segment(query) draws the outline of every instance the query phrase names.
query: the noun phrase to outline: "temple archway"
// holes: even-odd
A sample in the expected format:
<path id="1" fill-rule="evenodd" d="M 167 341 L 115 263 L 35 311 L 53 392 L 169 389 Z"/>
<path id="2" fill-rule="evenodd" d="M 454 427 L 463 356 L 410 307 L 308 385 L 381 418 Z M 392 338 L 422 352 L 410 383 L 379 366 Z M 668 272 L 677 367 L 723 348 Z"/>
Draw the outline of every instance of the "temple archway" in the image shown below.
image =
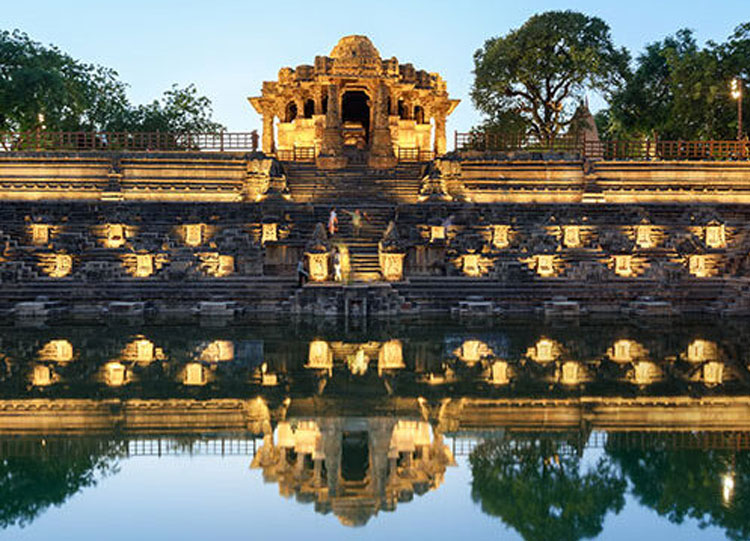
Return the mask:
<path id="1" fill-rule="evenodd" d="M 342 109 L 341 116 L 344 127 L 347 131 L 351 130 L 353 139 L 357 125 L 361 126 L 362 134 L 365 144 L 369 143 L 370 121 L 370 114 L 369 97 L 364 91 L 358 90 L 344 92 L 342 99 Z M 344 144 L 352 144 L 350 140 Z"/>

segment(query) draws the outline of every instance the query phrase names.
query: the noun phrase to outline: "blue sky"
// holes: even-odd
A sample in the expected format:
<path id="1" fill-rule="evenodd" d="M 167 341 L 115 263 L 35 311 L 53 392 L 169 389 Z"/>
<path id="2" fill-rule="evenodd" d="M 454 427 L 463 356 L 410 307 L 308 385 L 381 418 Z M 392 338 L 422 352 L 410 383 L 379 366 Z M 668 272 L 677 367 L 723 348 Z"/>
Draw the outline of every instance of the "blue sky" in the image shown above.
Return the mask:
<path id="1" fill-rule="evenodd" d="M 463 100 L 449 122 L 449 134 L 455 129 L 463 132 L 480 119 L 469 100 L 473 64 L 472 55 L 487 38 L 500 35 L 521 25 L 533 13 L 556 9 L 572 9 L 600 17 L 609 23 L 615 42 L 636 54 L 647 44 L 684 27 L 693 29 L 700 41 L 725 39 L 739 23 L 750 20 L 750 0 L 663 0 L 511 1 L 507 0 L 355 1 L 324 1 L 270 0 L 263 2 L 231 0 L 196 1 L 188 0 L 130 0 L 126 2 L 80 0 L 37 0 L 32 3 L 4 2 L 0 26 L 5 29 L 19 28 L 38 41 L 55 44 L 78 59 L 113 67 L 130 86 L 130 98 L 137 103 L 153 100 L 174 83 L 182 85 L 192 82 L 213 101 L 215 117 L 234 132 L 260 128 L 260 120 L 246 101 L 246 97 L 259 94 L 262 81 L 275 79 L 280 67 L 312 63 L 317 54 L 328 54 L 340 37 L 349 34 L 367 34 L 384 57 L 396 56 L 402 63 L 412 62 L 417 68 L 440 72 L 447 81 L 450 94 Z"/>

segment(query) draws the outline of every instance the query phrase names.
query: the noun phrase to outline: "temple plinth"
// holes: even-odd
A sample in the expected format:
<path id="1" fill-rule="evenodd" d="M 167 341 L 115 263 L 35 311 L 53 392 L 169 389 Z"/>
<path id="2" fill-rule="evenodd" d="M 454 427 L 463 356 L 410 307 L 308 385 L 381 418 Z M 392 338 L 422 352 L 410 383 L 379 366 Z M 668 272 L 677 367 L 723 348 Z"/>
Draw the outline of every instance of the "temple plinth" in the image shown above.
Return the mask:
<path id="1" fill-rule="evenodd" d="M 263 119 L 262 151 L 283 158 L 310 154 L 328 159 L 342 158 L 355 152 L 367 154 L 370 164 L 378 168 L 392 166 L 399 155 L 430 156 L 444 154 L 446 150 L 446 119 L 460 101 L 449 98 L 445 83 L 439 74 L 416 69 L 410 64 L 400 64 L 395 57 L 385 60 L 367 37 L 354 35 L 343 37 L 328 56 L 317 56 L 313 65 L 301 65 L 294 69 L 286 67 L 279 71 L 278 80 L 263 82 L 262 96 L 249 98 L 250 102 Z"/>

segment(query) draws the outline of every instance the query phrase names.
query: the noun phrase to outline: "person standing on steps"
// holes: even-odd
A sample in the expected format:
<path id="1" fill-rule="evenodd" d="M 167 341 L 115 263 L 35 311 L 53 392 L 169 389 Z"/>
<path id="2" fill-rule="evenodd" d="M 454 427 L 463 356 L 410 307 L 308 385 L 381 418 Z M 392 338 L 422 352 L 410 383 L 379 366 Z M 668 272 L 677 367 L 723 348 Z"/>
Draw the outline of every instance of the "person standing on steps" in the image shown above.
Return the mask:
<path id="1" fill-rule="evenodd" d="M 338 282 L 342 282 L 342 277 L 341 260 L 339 251 L 336 249 L 333 253 L 334 280 L 334 281 Z"/>
<path id="2" fill-rule="evenodd" d="M 355 209 L 354 212 L 349 211 L 345 210 L 343 211 L 351 216 L 353 235 L 355 237 L 359 237 L 360 235 L 362 223 L 363 213 L 359 209 Z"/>
<path id="3" fill-rule="evenodd" d="M 328 225 L 329 235 L 334 236 L 338 228 L 338 219 L 336 209 L 337 208 L 333 207 L 330 212 L 329 216 Z"/>
<path id="4" fill-rule="evenodd" d="M 297 266 L 298 282 L 298 288 L 301 288 L 309 278 L 309 273 L 306 271 L 305 266 L 303 259 L 299 259 Z"/>

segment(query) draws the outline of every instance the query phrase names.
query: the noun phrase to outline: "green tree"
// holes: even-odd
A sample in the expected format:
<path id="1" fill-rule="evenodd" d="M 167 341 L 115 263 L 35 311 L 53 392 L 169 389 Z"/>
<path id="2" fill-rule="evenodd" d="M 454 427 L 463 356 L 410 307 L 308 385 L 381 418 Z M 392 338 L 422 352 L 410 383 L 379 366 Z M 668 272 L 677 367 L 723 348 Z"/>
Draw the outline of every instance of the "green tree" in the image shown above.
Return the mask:
<path id="1" fill-rule="evenodd" d="M 44 128 L 49 131 L 151 131 L 174 132 L 218 131 L 224 127 L 212 120 L 211 102 L 207 97 L 199 95 L 193 84 L 182 88 L 175 85 L 164 93 L 162 98 L 146 105 L 133 106 L 126 96 L 127 85 L 119 80 L 117 73 L 112 69 L 80 62 L 53 46 L 46 47 L 32 40 L 25 34 L 17 31 L 0 31 L 0 131 L 30 131 Z"/>
<path id="2" fill-rule="evenodd" d="M 605 515 L 610 511 L 618 512 L 623 508 L 626 483 L 612 467 L 603 459 L 586 471 L 582 471 L 580 456 L 570 454 L 558 454 L 559 443 L 548 439 L 532 439 L 528 441 L 487 441 L 478 446 L 470 457 L 472 472 L 472 498 L 481 504 L 483 512 L 498 517 L 521 534 L 528 541 L 572 541 L 596 536 L 601 532 Z"/>
<path id="3" fill-rule="evenodd" d="M 638 58 L 635 71 L 626 85 L 612 95 L 609 110 L 599 116 L 601 133 L 611 138 L 647 137 L 656 134 L 663 139 L 733 139 L 737 129 L 736 103 L 729 97 L 729 83 L 733 77 L 740 76 L 747 78 L 750 73 L 750 23 L 738 27 L 726 43 L 708 42 L 704 48 L 699 46 L 690 30 L 683 29 L 661 41 L 649 44 Z"/>
<path id="4" fill-rule="evenodd" d="M 109 442 L 101 442 L 93 448 L 90 441 L 69 440 L 55 443 L 64 445 L 64 452 L 52 454 L 39 445 L 39 456 L 11 456 L 0 459 L 0 528 L 4 529 L 14 525 L 23 527 L 29 524 L 49 507 L 62 505 L 66 500 L 84 488 L 94 486 L 101 476 L 117 472 L 117 457 L 119 452 L 116 444 Z"/>
<path id="5" fill-rule="evenodd" d="M 513 114 L 525 119 L 530 133 L 544 140 L 554 139 L 569 123 L 575 108 L 581 101 L 587 89 L 596 90 L 608 95 L 624 82 L 628 75 L 629 53 L 623 48 L 616 48 L 611 38 L 609 26 L 601 19 L 570 11 L 552 11 L 532 16 L 524 25 L 504 36 L 490 39 L 474 54 L 475 78 L 471 94 L 474 103 L 491 124 L 501 124 L 504 115 Z"/>
<path id="6" fill-rule="evenodd" d="M 728 538 L 738 540 L 750 538 L 750 517 L 747 513 L 750 503 L 750 453 L 725 450 L 700 450 L 700 441 L 696 439 L 693 449 L 675 449 L 665 445 L 655 445 L 649 449 L 616 448 L 608 442 L 607 454 L 629 480 L 632 486 L 632 492 L 641 505 L 647 506 L 674 523 L 680 524 L 687 518 L 696 519 L 701 527 L 712 526 L 724 528 Z M 721 492 L 724 476 L 733 471 L 735 487 L 730 500 L 726 503 Z"/>

